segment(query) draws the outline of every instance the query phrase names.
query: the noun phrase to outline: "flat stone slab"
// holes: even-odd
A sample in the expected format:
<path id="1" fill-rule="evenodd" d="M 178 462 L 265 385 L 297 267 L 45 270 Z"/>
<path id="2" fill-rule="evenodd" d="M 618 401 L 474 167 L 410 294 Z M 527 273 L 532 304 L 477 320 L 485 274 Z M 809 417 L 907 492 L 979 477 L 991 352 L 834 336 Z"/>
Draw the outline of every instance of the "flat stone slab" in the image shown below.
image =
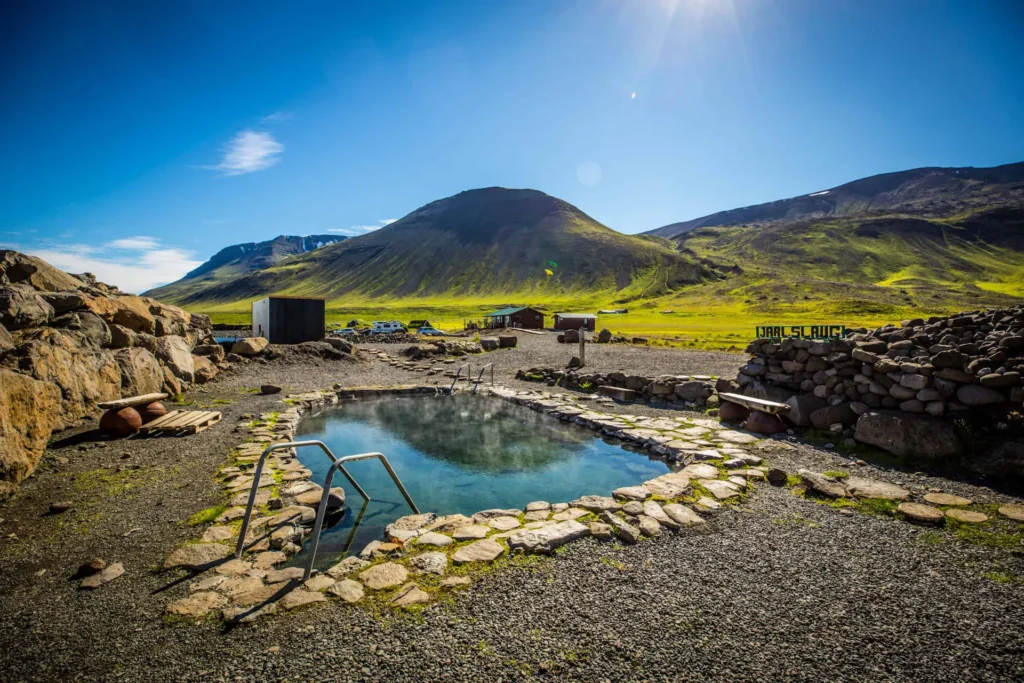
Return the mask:
<path id="1" fill-rule="evenodd" d="M 420 545 L 428 545 L 438 547 L 445 547 L 453 544 L 454 542 L 451 537 L 435 532 L 427 532 L 416 537 L 416 543 Z"/>
<path id="2" fill-rule="evenodd" d="M 924 496 L 925 501 L 934 505 L 951 506 L 967 506 L 973 504 L 971 500 L 960 496 L 944 493 L 929 493 Z"/>
<path id="3" fill-rule="evenodd" d="M 408 572 L 405 567 L 399 564 L 391 562 L 386 562 L 371 567 L 359 574 L 359 578 L 368 589 L 375 590 L 380 590 L 397 586 L 405 583 L 408 577 Z"/>
<path id="4" fill-rule="evenodd" d="M 527 553 L 541 553 L 546 554 L 563 545 L 589 534 L 589 527 L 575 521 L 563 521 L 534 529 L 517 531 L 509 536 L 509 547 L 513 550 L 521 550 Z"/>
<path id="5" fill-rule="evenodd" d="M 942 511 L 931 506 L 918 503 L 904 502 L 898 506 L 897 510 L 910 520 L 918 522 L 935 524 L 939 523 L 943 520 L 944 516 Z"/>
<path id="6" fill-rule="evenodd" d="M 483 539 L 458 549 L 452 556 L 452 561 L 456 564 L 462 564 L 474 562 L 491 562 L 504 553 L 505 549 L 498 543 L 489 539 Z"/>
<path id="7" fill-rule="evenodd" d="M 459 541 L 484 538 L 493 530 L 487 526 L 474 524 L 457 528 L 452 534 L 453 538 Z"/>
<path id="8" fill-rule="evenodd" d="M 389 533 L 394 529 L 401 530 L 416 530 L 427 526 L 433 522 L 436 518 L 435 513 L 424 513 L 405 516 L 400 518 L 386 527 L 386 532 Z"/>
<path id="9" fill-rule="evenodd" d="M 370 563 L 357 557 L 351 556 L 345 558 L 326 571 L 328 575 L 336 579 L 339 579 L 355 571 L 357 571 L 369 566 Z"/>
<path id="10" fill-rule="evenodd" d="M 703 463 L 696 463 L 685 466 L 678 474 L 687 476 L 691 478 L 695 478 L 712 479 L 717 477 L 719 472 L 715 466 Z"/>
<path id="11" fill-rule="evenodd" d="M 441 580 L 440 585 L 441 587 L 450 588 L 467 586 L 471 584 L 471 580 L 469 577 L 461 576 L 457 576 L 455 577 L 449 577 Z"/>
<path id="12" fill-rule="evenodd" d="M 244 574 L 254 567 L 252 563 L 244 560 L 236 559 L 232 559 L 215 567 L 215 572 L 220 575 L 227 576 L 234 576 Z"/>
<path id="13" fill-rule="evenodd" d="M 581 508 L 569 507 L 569 508 L 559 511 L 552 515 L 551 519 L 554 521 L 563 521 L 574 520 L 587 515 L 591 513 L 590 512 Z"/>
<path id="14" fill-rule="evenodd" d="M 217 543 L 200 543 L 182 546 L 173 552 L 166 559 L 163 566 L 167 569 L 179 567 L 192 570 L 198 569 L 223 559 L 231 555 L 233 551 L 229 546 Z"/>
<path id="15" fill-rule="evenodd" d="M 205 592 L 197 592 L 187 597 L 174 601 L 167 606 L 167 611 L 173 614 L 196 618 L 201 617 L 209 612 L 227 606 L 227 598 L 215 592 L 207 591 Z"/>
<path id="16" fill-rule="evenodd" d="M 613 497 L 637 501 L 643 501 L 651 496 L 651 492 L 642 486 L 632 486 L 630 487 L 622 487 L 618 488 L 613 491 Z"/>
<path id="17" fill-rule="evenodd" d="M 516 517 L 506 516 L 491 518 L 487 523 L 491 528 L 501 531 L 508 531 L 522 526 Z"/>
<path id="18" fill-rule="evenodd" d="M 535 502 L 528 503 L 525 509 L 525 512 L 548 511 L 551 507 L 550 503 L 543 501 L 533 501 Z"/>
<path id="19" fill-rule="evenodd" d="M 518 517 L 520 510 L 516 509 L 489 509 L 475 513 L 472 517 L 474 521 L 480 523 L 486 523 L 486 521 L 497 517 Z"/>
<path id="20" fill-rule="evenodd" d="M 1018 521 L 1024 522 L 1024 505 L 1016 504 L 1007 504 L 998 508 L 998 512 L 1005 517 Z"/>
<path id="21" fill-rule="evenodd" d="M 594 495 L 586 495 L 570 503 L 574 507 L 581 508 L 593 512 L 598 512 L 610 510 L 618 510 L 621 506 L 614 498 Z"/>
<path id="22" fill-rule="evenodd" d="M 320 592 L 308 590 L 304 588 L 297 588 L 283 595 L 278 602 L 281 608 L 288 610 L 319 602 L 324 602 L 328 599 Z"/>
<path id="23" fill-rule="evenodd" d="M 444 575 L 447 569 L 448 560 L 445 554 L 437 551 L 433 551 L 414 556 L 410 560 L 410 564 L 421 571 L 438 575 Z"/>
<path id="24" fill-rule="evenodd" d="M 601 513 L 600 518 L 604 523 L 612 527 L 615 534 L 622 540 L 627 543 L 632 544 L 639 542 L 641 535 L 641 531 L 632 525 L 619 518 L 611 512 L 607 510 Z"/>
<path id="25" fill-rule="evenodd" d="M 272 527 L 287 524 L 294 524 L 311 525 L 315 522 L 316 512 L 312 507 L 297 505 L 293 505 L 284 508 L 268 519 L 267 524 Z"/>
<path id="26" fill-rule="evenodd" d="M 254 559 L 253 564 L 253 568 L 266 570 L 271 568 L 275 565 L 280 564 L 286 561 L 287 557 L 283 552 L 277 551 L 265 551 L 257 555 Z"/>
<path id="27" fill-rule="evenodd" d="M 841 498 L 847 496 L 846 486 L 838 480 L 823 474 L 817 473 L 805 469 L 801 469 L 797 471 L 803 483 L 811 490 L 820 495 L 831 498 Z"/>
<path id="28" fill-rule="evenodd" d="M 750 434 L 731 430 L 719 430 L 711 436 L 714 440 L 740 444 L 750 444 L 762 440 L 755 436 Z"/>
<path id="29" fill-rule="evenodd" d="M 392 606 L 401 607 L 430 602 L 432 598 L 429 593 L 425 592 L 414 583 L 408 583 L 399 590 L 392 601 Z"/>
<path id="30" fill-rule="evenodd" d="M 740 496 L 740 491 L 731 483 L 719 480 L 702 479 L 697 482 L 718 500 L 726 500 L 731 498 Z"/>
<path id="31" fill-rule="evenodd" d="M 239 606 L 248 606 L 264 603 L 278 596 L 278 594 L 287 589 L 288 583 L 283 582 L 281 583 L 264 585 L 254 590 L 237 595 L 231 599 L 232 604 Z"/>
<path id="32" fill-rule="evenodd" d="M 721 503 L 702 495 L 694 504 L 694 506 L 697 510 L 705 512 L 712 512 L 718 510 L 722 507 Z"/>
<path id="33" fill-rule="evenodd" d="M 218 542 L 235 538 L 237 531 L 235 528 L 227 526 L 214 526 L 207 529 L 201 538 L 204 543 Z"/>
<path id="34" fill-rule="evenodd" d="M 524 513 L 524 519 L 528 522 L 548 520 L 547 519 L 551 514 L 549 509 L 530 511 Z"/>
<path id="35" fill-rule="evenodd" d="M 304 568 L 295 566 L 279 569 L 268 572 L 265 578 L 268 583 L 277 583 L 281 582 L 301 579 L 304 574 Z"/>
<path id="36" fill-rule="evenodd" d="M 655 520 L 662 526 L 674 530 L 679 528 L 680 524 L 671 518 L 665 513 L 660 504 L 655 501 L 646 501 L 643 505 L 643 514 L 647 517 Z"/>
<path id="37" fill-rule="evenodd" d="M 429 531 L 436 531 L 442 533 L 448 534 L 453 532 L 457 529 L 474 523 L 472 518 L 461 514 L 453 514 L 439 517 L 425 528 Z"/>
<path id="38" fill-rule="evenodd" d="M 124 574 L 125 570 L 122 563 L 118 562 L 109 565 L 99 572 L 95 574 L 83 578 L 79 585 L 81 589 L 91 590 L 96 589 L 118 578 Z"/>
<path id="39" fill-rule="evenodd" d="M 327 590 L 329 594 L 340 598 L 347 603 L 356 603 L 364 597 L 364 591 L 361 584 L 351 579 L 343 579 L 330 586 Z"/>
<path id="40" fill-rule="evenodd" d="M 690 508 L 684 505 L 674 503 L 665 505 L 662 509 L 666 515 L 680 526 L 688 527 L 705 525 L 706 521 Z"/>
<path id="41" fill-rule="evenodd" d="M 983 523 L 989 520 L 988 516 L 980 512 L 956 508 L 952 508 L 945 511 L 945 516 L 960 522 L 972 524 Z"/>
<path id="42" fill-rule="evenodd" d="M 849 477 L 844 481 L 847 494 L 858 498 L 862 498 L 904 501 L 910 496 L 910 491 L 888 482 L 857 477 Z"/>
<path id="43" fill-rule="evenodd" d="M 230 578 L 220 577 L 226 580 L 216 589 L 221 593 L 227 597 L 232 598 L 257 589 L 264 585 L 262 579 L 245 575 Z"/>

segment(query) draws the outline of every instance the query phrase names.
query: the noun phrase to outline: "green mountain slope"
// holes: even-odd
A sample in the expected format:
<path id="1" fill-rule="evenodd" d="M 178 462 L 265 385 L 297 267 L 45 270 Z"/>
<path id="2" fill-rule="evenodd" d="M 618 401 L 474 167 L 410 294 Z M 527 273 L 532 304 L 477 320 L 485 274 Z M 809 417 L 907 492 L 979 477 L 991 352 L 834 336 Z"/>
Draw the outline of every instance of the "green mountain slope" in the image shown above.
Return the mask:
<path id="1" fill-rule="evenodd" d="M 312 235 L 308 236 L 280 236 L 272 240 L 234 245 L 224 248 L 199 267 L 189 273 L 179 281 L 149 291 L 144 295 L 166 301 L 184 300 L 217 284 L 270 267 L 290 256 L 307 253 L 327 245 L 342 241 L 345 237 L 334 235 Z"/>
<path id="2" fill-rule="evenodd" d="M 963 167 L 959 168 L 930 167 L 877 175 L 861 179 L 826 190 L 788 199 L 724 211 L 706 216 L 661 227 L 646 233 L 667 238 L 678 238 L 690 231 L 702 227 L 761 224 L 780 221 L 790 221 L 812 218 L 905 214 L 928 218 L 944 217 L 999 205 L 1024 205 L 1024 162 L 988 168 Z"/>
<path id="3" fill-rule="evenodd" d="M 182 287 L 183 281 L 157 290 L 151 295 L 198 310 L 273 294 L 321 296 L 333 301 L 392 301 L 396 299 L 471 299 L 488 296 L 531 301 L 572 297 L 574 293 L 625 300 L 662 295 L 677 288 L 719 277 L 712 271 L 673 249 L 669 241 L 651 237 L 623 235 L 602 225 L 572 205 L 538 191 L 489 188 L 469 191 L 425 205 L 398 221 L 372 233 L 288 258 L 261 270 L 194 287 Z"/>

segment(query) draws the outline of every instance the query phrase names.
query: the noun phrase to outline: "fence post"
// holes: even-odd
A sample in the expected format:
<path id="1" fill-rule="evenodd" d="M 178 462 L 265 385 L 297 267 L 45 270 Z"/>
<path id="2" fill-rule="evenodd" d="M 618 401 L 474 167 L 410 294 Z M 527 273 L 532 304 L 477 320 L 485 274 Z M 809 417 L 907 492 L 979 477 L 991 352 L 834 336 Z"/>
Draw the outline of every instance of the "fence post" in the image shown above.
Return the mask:
<path id="1" fill-rule="evenodd" d="M 585 367 L 585 338 L 586 328 L 585 324 L 579 328 L 579 349 L 580 367 Z"/>

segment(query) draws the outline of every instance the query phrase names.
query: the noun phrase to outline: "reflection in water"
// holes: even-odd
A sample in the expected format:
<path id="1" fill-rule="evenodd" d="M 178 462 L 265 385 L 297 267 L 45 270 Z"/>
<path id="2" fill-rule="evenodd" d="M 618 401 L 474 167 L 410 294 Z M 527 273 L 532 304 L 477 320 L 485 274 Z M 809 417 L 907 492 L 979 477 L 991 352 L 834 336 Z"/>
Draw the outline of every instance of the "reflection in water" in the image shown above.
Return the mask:
<path id="1" fill-rule="evenodd" d="M 328 411 L 309 418 L 303 426 L 311 431 L 323 429 L 332 420 L 357 421 L 391 433 L 428 457 L 453 463 L 463 469 L 478 470 L 485 473 L 503 473 L 540 468 L 561 457 L 561 446 L 570 448 L 594 439 L 594 434 L 582 429 L 567 429 L 558 421 L 528 409 L 513 406 L 489 398 L 461 395 L 431 399 L 402 397 L 346 404 L 340 410 Z"/>
<path id="2" fill-rule="evenodd" d="M 590 492 L 606 495 L 616 487 L 635 484 L 669 471 L 666 464 L 608 442 L 591 431 L 494 398 L 462 394 L 454 397 L 391 397 L 379 400 L 352 402 L 327 409 L 300 422 L 297 439 L 322 439 L 337 456 L 377 451 L 384 453 L 422 511 L 469 514 L 488 508 L 522 508 L 531 501 L 565 502 Z M 356 461 L 345 466 L 373 499 L 361 512 L 362 498 L 345 480 L 340 482 L 345 489 L 348 513 L 322 533 L 317 565 L 330 566 L 346 552 L 356 553 L 372 540 L 381 539 L 386 525 L 410 510 L 379 461 Z M 321 483 L 330 462 L 318 449 L 301 449 L 297 457 L 313 471 L 313 481 Z"/>

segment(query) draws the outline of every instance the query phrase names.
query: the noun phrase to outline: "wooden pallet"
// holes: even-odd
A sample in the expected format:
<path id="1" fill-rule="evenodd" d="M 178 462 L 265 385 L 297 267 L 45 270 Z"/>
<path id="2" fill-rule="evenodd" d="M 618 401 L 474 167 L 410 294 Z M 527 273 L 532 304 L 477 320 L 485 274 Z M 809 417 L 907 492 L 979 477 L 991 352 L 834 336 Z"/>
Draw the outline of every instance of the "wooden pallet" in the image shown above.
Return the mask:
<path id="1" fill-rule="evenodd" d="M 182 435 L 198 433 L 217 423 L 221 420 L 221 413 L 217 411 L 182 411 L 174 410 L 142 426 L 139 433 L 144 435 L 155 434 L 175 434 Z"/>

